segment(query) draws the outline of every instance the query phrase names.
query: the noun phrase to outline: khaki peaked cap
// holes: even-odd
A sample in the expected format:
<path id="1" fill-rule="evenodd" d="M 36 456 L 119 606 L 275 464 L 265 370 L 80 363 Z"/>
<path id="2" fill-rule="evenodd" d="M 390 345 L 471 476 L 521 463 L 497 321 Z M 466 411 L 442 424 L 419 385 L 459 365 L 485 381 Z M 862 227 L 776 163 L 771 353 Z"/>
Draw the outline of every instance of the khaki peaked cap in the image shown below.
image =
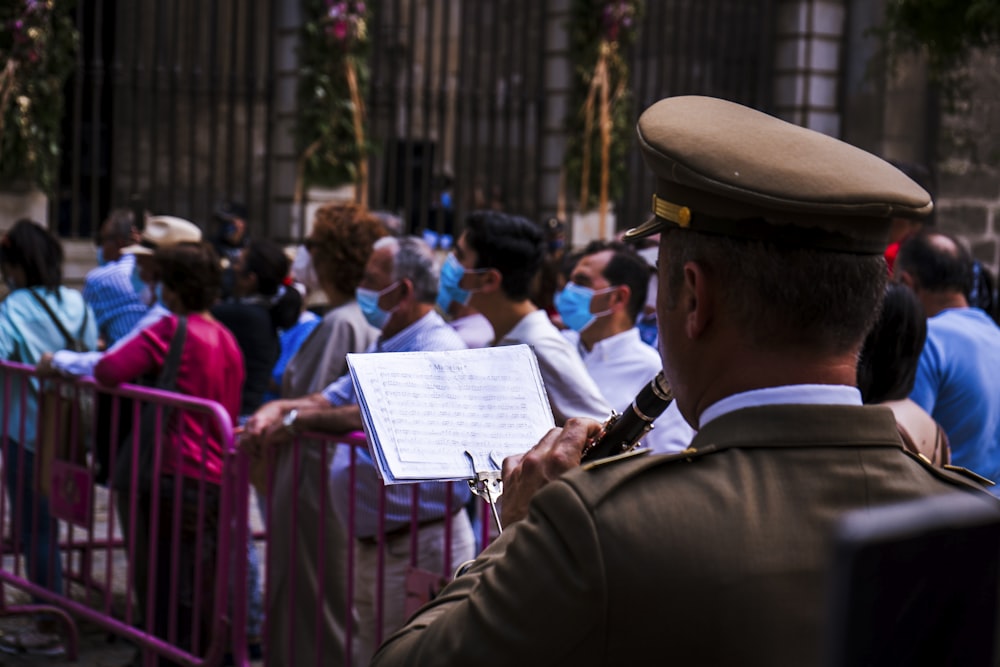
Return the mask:
<path id="1" fill-rule="evenodd" d="M 636 131 L 644 160 L 656 177 L 656 193 L 653 198 L 653 218 L 626 233 L 626 239 L 640 238 L 673 226 L 706 233 L 754 239 L 860 254 L 883 254 L 892 217 L 922 217 L 934 208 L 929 194 L 891 164 L 852 145 L 732 102 L 702 96 L 682 96 L 660 100 L 641 114 Z"/>
<path id="2" fill-rule="evenodd" d="M 147 220 L 140 237 L 140 243 L 128 246 L 121 250 L 122 254 L 145 255 L 152 255 L 155 249 L 168 247 L 187 242 L 200 242 L 202 238 L 202 233 L 199 227 L 190 221 L 174 216 L 152 216 Z"/>

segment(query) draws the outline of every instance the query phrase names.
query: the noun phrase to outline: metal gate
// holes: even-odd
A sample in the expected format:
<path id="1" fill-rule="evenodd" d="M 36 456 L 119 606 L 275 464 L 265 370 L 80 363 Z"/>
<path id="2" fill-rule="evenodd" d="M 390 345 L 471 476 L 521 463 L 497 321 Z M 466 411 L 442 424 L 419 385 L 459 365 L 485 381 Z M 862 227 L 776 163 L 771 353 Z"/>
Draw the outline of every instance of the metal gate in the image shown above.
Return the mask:
<path id="1" fill-rule="evenodd" d="M 210 213 L 219 200 L 243 201 L 251 213 L 250 233 L 290 241 L 293 185 L 280 168 L 282 156 L 291 157 L 290 114 L 280 111 L 282 100 L 294 99 L 294 58 L 277 46 L 298 30 L 286 18 L 298 6 L 278 0 L 78 0 L 76 12 L 82 39 L 76 74 L 68 84 L 60 185 L 51 210 L 63 237 L 89 237 L 111 207 L 128 205 L 190 218 L 209 232 Z M 370 207 L 402 214 L 411 230 L 456 231 L 465 212 L 480 207 L 500 208 L 536 219 L 555 212 L 556 185 L 543 171 L 565 137 L 551 99 L 570 84 L 552 73 L 551 62 L 568 56 L 564 46 L 568 3 L 551 0 L 375 0 L 373 7 L 371 82 L 367 104 L 371 136 L 377 148 L 371 158 Z M 697 93 L 725 97 L 767 110 L 770 105 L 773 9 L 771 1 L 709 0 L 647 0 L 643 25 L 629 54 L 635 113 L 668 94 Z M 629 149 L 627 194 L 617 203 L 619 226 L 629 226 L 644 217 L 652 184 L 636 151 Z"/>
<path id="2" fill-rule="evenodd" d="M 774 14 L 773 2 L 769 0 L 648 0 L 644 24 L 630 56 L 635 114 L 666 96 L 693 94 L 721 97 L 765 111 L 771 110 Z M 651 215 L 650 200 L 655 187 L 654 179 L 643 163 L 633 139 L 633 147 L 629 150 L 628 177 L 624 200 L 617 206 L 619 227 L 628 229 Z"/>

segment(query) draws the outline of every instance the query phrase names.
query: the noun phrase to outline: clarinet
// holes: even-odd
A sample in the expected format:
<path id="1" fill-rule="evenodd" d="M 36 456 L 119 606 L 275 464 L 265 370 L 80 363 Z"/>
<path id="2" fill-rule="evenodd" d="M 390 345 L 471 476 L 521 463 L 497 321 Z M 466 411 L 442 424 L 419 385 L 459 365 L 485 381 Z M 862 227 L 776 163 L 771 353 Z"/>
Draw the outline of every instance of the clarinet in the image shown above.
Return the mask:
<path id="1" fill-rule="evenodd" d="M 620 415 L 613 411 L 611 415 L 604 424 L 601 431 L 583 453 L 582 462 L 587 462 L 628 452 L 638 444 L 648 431 L 653 428 L 653 423 L 673 400 L 672 392 L 661 371 L 641 390 L 624 413 Z"/>

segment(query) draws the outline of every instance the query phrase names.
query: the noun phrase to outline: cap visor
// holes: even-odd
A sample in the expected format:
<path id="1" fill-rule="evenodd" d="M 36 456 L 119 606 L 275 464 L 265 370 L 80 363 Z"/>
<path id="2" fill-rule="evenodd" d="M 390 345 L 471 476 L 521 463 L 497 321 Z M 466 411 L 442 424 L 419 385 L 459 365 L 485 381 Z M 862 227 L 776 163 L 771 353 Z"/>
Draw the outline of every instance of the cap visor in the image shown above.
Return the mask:
<path id="1" fill-rule="evenodd" d="M 153 255 L 153 250 L 145 246 L 138 244 L 133 244 L 135 245 L 128 246 L 119 251 L 123 254 L 144 255 Z"/>
<path id="2" fill-rule="evenodd" d="M 654 215 L 649 218 L 646 222 L 625 232 L 623 236 L 623 240 L 627 241 L 639 239 L 647 237 L 659 232 L 665 227 L 665 223 Z"/>

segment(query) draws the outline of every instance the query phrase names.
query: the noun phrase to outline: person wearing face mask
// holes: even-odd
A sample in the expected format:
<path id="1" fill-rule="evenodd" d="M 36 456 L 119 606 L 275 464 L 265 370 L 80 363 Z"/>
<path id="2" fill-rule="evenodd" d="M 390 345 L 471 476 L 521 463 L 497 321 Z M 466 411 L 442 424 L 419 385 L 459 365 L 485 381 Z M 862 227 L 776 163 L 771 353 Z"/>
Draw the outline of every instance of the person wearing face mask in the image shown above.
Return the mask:
<path id="1" fill-rule="evenodd" d="M 114 209 L 101 226 L 96 240 L 98 267 L 88 272 L 85 278 L 83 293 L 84 298 L 94 311 L 98 326 L 99 334 L 104 346 L 110 346 L 128 334 L 142 318 L 148 309 L 134 288 L 131 279 L 136 262 L 134 255 L 121 252 L 124 248 L 139 242 L 139 234 L 135 222 L 135 215 L 130 209 Z"/>
<path id="2" fill-rule="evenodd" d="M 320 469 L 333 460 L 334 447 L 330 443 L 303 439 L 297 447 L 266 448 L 255 443 L 251 436 L 240 440 L 251 456 L 251 476 L 268 530 L 270 545 L 295 545 L 294 554 L 291 548 L 271 548 L 268 554 L 268 580 L 264 604 L 267 621 L 264 644 L 276 651 L 294 644 L 296 662 L 315 665 L 318 653 L 344 654 L 346 629 L 353 617 L 345 605 L 346 558 L 318 562 L 318 545 L 325 544 L 326 554 L 343 554 L 347 543 L 346 530 L 330 508 Z M 348 372 L 346 354 L 364 352 L 377 338 L 380 332 L 368 322 L 354 296 L 376 241 L 386 235 L 381 221 L 366 208 L 353 204 L 329 204 L 317 209 L 309 237 L 298 252 L 290 270 L 293 278 L 306 286 L 308 292 L 322 293 L 327 310 L 286 364 L 280 383 L 280 399 L 292 400 L 313 395 Z M 286 519 L 294 514 L 295 523 Z"/>
<path id="3" fill-rule="evenodd" d="M 418 485 L 417 536 L 411 534 L 411 502 L 414 490 L 408 486 L 385 487 L 385 520 L 383 534 L 379 536 L 379 497 L 384 488 L 367 449 L 356 451 L 355 484 L 351 486 L 350 448 L 340 447 L 334 459 L 330 482 L 335 513 L 347 525 L 352 490 L 355 502 L 355 607 L 357 611 L 360 651 L 355 664 L 366 664 L 379 636 L 384 637 L 405 622 L 406 577 L 411 565 L 432 572 L 451 571 L 474 554 L 475 541 L 469 517 L 463 509 L 471 494 L 466 483 L 426 483 Z M 434 309 L 439 283 L 433 253 L 424 241 L 416 237 L 387 237 L 377 240 L 356 293 L 359 306 L 370 323 L 382 331 L 367 353 L 459 350 L 466 345 Z M 362 429 L 362 420 L 350 374 L 346 374 L 319 391 L 300 398 L 275 401 L 260 408 L 247 423 L 244 438 L 256 439 L 265 446 L 282 446 L 301 432 L 342 433 Z M 377 628 L 376 618 L 380 537 L 384 544 L 382 626 Z M 328 570 L 344 559 L 341 552 L 327 545 Z M 296 624 L 308 634 L 312 632 L 312 617 L 301 617 Z M 324 593 L 324 602 L 335 605 L 345 599 Z M 410 541 L 415 538 L 418 550 L 411 564 Z M 328 647 L 327 655 L 341 656 Z M 444 560 L 450 545 L 450 562 Z"/>
<path id="4" fill-rule="evenodd" d="M 493 211 L 476 211 L 467 216 L 465 229 L 442 269 L 439 305 L 446 299 L 469 305 L 483 314 L 493 327 L 498 345 L 526 343 L 531 346 L 536 356 L 556 424 L 561 425 L 570 417 L 581 415 L 604 421 L 611 414 L 611 408 L 587 372 L 579 356 L 551 322 L 548 315 L 530 300 L 530 289 L 541 267 L 545 245 L 543 235 L 538 226 L 524 218 Z"/>
<path id="5" fill-rule="evenodd" d="M 638 253 L 645 261 L 649 268 L 649 280 L 646 301 L 637 319 L 636 325 L 639 330 L 641 339 L 655 350 L 658 350 L 658 338 L 656 312 L 656 303 L 658 287 L 657 268 L 658 235 L 653 235 L 657 240 L 654 245 L 640 249 Z"/>
<path id="6" fill-rule="evenodd" d="M 587 370 L 603 394 L 619 413 L 623 413 L 633 398 L 662 368 L 659 354 L 642 340 L 636 325 L 637 316 L 647 299 L 648 265 L 631 247 L 619 242 L 594 241 L 587 246 L 571 273 L 570 281 L 555 301 L 562 319 L 570 328 L 562 333 L 577 349 Z M 656 421 L 653 429 L 643 439 L 643 444 L 654 452 L 663 453 L 683 451 L 689 444 L 695 433 L 679 413 L 676 404 L 671 404 Z"/>
<path id="7" fill-rule="evenodd" d="M 437 301 L 439 309 L 450 317 L 449 324 L 459 335 L 469 348 L 479 348 L 491 346 L 495 339 L 495 334 L 489 321 L 480 313 L 466 303 L 467 296 L 464 292 L 454 290 L 463 270 L 454 258 L 454 254 L 449 254 L 441 267 L 441 281 Z"/>

